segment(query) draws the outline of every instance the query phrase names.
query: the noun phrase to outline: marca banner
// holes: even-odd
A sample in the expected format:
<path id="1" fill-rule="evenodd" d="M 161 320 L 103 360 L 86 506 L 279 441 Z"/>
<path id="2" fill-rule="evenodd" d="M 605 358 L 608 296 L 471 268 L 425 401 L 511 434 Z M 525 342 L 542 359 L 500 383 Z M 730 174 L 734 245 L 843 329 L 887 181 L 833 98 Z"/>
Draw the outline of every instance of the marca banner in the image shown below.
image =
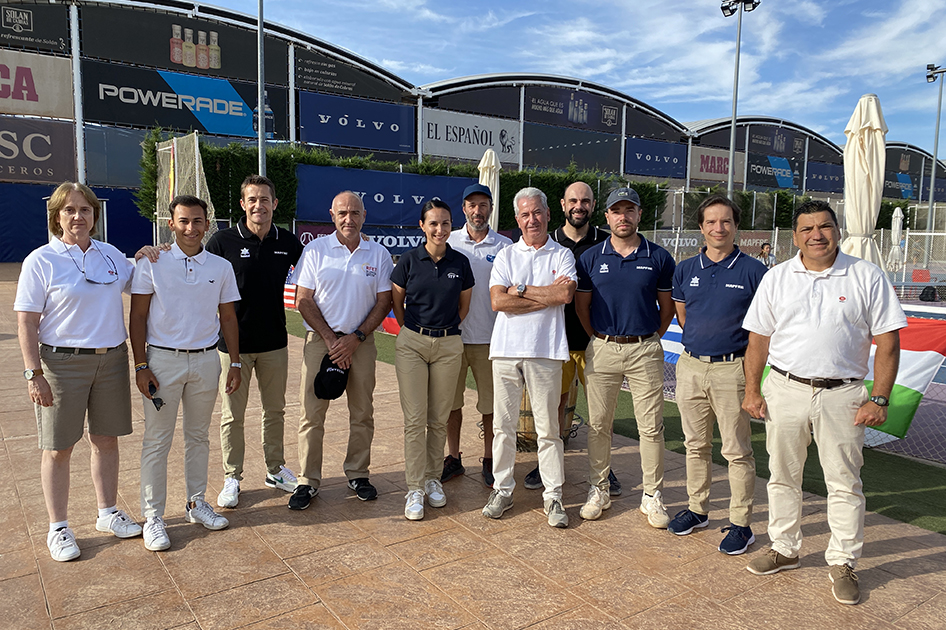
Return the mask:
<path id="1" fill-rule="evenodd" d="M 402 93 L 400 89 L 373 75 L 352 65 L 314 51 L 296 47 L 295 52 L 295 81 L 297 89 L 377 99 L 396 102 L 400 101 Z"/>
<path id="2" fill-rule="evenodd" d="M 822 192 L 843 193 L 844 177 L 844 172 L 843 165 L 833 164 L 828 164 L 819 162 L 809 161 L 807 165 L 807 173 L 806 190 L 812 192 Z"/>
<path id="3" fill-rule="evenodd" d="M 22 47 L 68 54 L 70 47 L 68 10 L 66 5 L 6 4 L 0 8 L 0 46 Z"/>
<path id="4" fill-rule="evenodd" d="M 84 83 L 83 98 L 85 118 L 91 121 L 161 127 L 185 131 L 194 130 L 227 136 L 256 137 L 260 114 L 256 106 L 257 89 L 255 84 L 177 73 L 121 66 L 83 60 L 82 69 Z M 267 90 L 268 108 L 264 105 L 263 119 L 267 135 L 275 139 L 288 139 L 288 90 L 270 86 Z"/>
<path id="5" fill-rule="evenodd" d="M 685 145 L 628 137 L 626 141 L 624 173 L 680 179 L 686 178 L 686 164 L 687 146 Z"/>
<path id="6" fill-rule="evenodd" d="M 783 128 L 758 125 L 752 125 L 749 129 L 749 153 L 755 153 L 804 159 L 805 153 L 805 138 Z"/>
<path id="7" fill-rule="evenodd" d="M 591 93 L 555 87 L 537 86 L 527 86 L 525 94 L 525 120 L 539 123 L 616 133 L 621 133 L 623 105 L 617 101 Z"/>
<path id="8" fill-rule="evenodd" d="M 749 159 L 747 181 L 747 185 L 762 188 L 771 189 L 801 190 L 802 176 L 801 161 L 794 158 L 749 153 Z"/>
<path id="9" fill-rule="evenodd" d="M 729 154 L 727 150 L 702 147 L 693 145 L 690 149 L 690 179 L 698 181 L 725 182 L 728 178 Z M 742 184 L 744 180 L 745 166 L 745 154 L 737 151 L 735 158 L 734 183 Z"/>
<path id="10" fill-rule="evenodd" d="M 300 137 L 302 142 L 401 152 L 415 152 L 415 107 L 406 105 L 381 103 L 357 99 L 299 91 Z"/>
<path id="11" fill-rule="evenodd" d="M 304 165 L 295 167 L 298 184 L 296 198 L 296 216 L 299 221 L 330 222 L 329 209 L 336 194 L 346 190 L 353 191 L 361 197 L 366 209 L 366 226 L 418 226 L 422 206 L 431 199 L 441 199 L 451 207 L 454 226 L 462 225 L 465 221 L 462 209 L 462 193 L 466 187 L 477 182 L 472 178 L 435 176 Z"/>
<path id="12" fill-rule="evenodd" d="M 519 132 L 519 123 L 515 121 L 464 114 L 429 108 L 425 108 L 423 114 L 423 153 L 427 155 L 476 160 L 480 160 L 486 150 L 491 148 L 495 151 L 501 162 L 518 162 Z"/>
<path id="13" fill-rule="evenodd" d="M 363 235 L 385 247 L 393 255 L 400 255 L 424 242 L 424 235 L 420 228 L 388 228 L 372 226 L 365 226 L 362 230 Z M 335 230 L 334 225 L 301 224 L 297 223 L 296 234 L 304 245 L 317 238 L 322 238 L 332 234 Z"/>
<path id="14" fill-rule="evenodd" d="M 29 53 L 0 50 L 0 111 L 6 114 L 21 114 L 59 118 L 73 118 L 72 77 L 72 67 L 69 59 Z"/>
<path id="15" fill-rule="evenodd" d="M 573 161 L 579 169 L 588 169 L 606 172 L 617 172 L 621 169 L 620 158 L 620 144 L 623 136 L 531 123 L 524 123 L 524 165 L 533 166 L 567 169 Z"/>
<path id="16" fill-rule="evenodd" d="M 886 171 L 884 179 L 883 197 L 897 199 L 917 199 L 917 194 L 920 187 L 920 178 L 919 174 Z M 928 191 L 924 191 L 925 195 L 928 195 Z"/>
<path id="17" fill-rule="evenodd" d="M 73 123 L 27 118 L 0 116 L 0 181 L 14 182 L 59 183 L 65 180 L 74 180 L 76 175 L 76 162 Z"/>

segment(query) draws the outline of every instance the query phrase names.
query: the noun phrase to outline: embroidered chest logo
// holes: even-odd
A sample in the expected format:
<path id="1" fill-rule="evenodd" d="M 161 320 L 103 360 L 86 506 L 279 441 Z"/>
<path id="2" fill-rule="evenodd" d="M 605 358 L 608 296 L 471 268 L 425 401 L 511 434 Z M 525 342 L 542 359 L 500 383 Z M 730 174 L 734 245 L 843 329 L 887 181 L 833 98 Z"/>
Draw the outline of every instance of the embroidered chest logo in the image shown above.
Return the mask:
<path id="1" fill-rule="evenodd" d="M 458 273 L 452 272 L 448 272 L 447 274 L 447 278 L 450 279 L 457 279 L 460 277 Z"/>
<path id="2" fill-rule="evenodd" d="M 698 276 L 694 276 L 690 281 L 689 286 L 692 287 L 699 287 L 699 278 Z"/>
<path id="3" fill-rule="evenodd" d="M 215 280 L 214 279 L 210 279 L 209 282 L 210 283 L 215 283 Z"/>
<path id="4" fill-rule="evenodd" d="M 653 271 L 653 268 L 649 266 L 638 265 L 636 268 L 636 269 L 641 270 Z"/>
<path id="5" fill-rule="evenodd" d="M 242 248 L 240 252 L 240 257 L 243 258 L 250 258 L 250 253 L 248 248 Z"/>
<path id="6" fill-rule="evenodd" d="M 377 267 L 371 266 L 367 264 L 363 264 L 363 268 L 366 277 L 377 277 Z"/>
<path id="7" fill-rule="evenodd" d="M 846 301 L 846 297 L 844 296 L 840 296 L 839 298 L 839 302 L 844 303 Z"/>
<path id="8" fill-rule="evenodd" d="M 486 255 L 486 259 L 489 263 L 493 263 L 495 259 L 495 255 L 489 254 Z"/>
<path id="9" fill-rule="evenodd" d="M 603 274 L 605 273 L 609 273 L 609 268 L 607 264 L 608 263 L 602 263 L 598 272 Z"/>
<path id="10" fill-rule="evenodd" d="M 744 285 L 727 283 L 725 286 L 727 288 L 738 289 L 743 290 L 745 289 Z"/>

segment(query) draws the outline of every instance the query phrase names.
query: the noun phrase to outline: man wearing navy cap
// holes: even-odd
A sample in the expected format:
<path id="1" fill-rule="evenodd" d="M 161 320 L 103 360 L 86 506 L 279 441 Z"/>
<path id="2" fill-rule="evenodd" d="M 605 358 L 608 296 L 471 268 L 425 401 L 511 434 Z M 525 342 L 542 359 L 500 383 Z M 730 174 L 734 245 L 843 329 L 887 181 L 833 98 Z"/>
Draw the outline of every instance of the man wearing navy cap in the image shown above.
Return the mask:
<path id="1" fill-rule="evenodd" d="M 675 271 L 672 294 L 679 324 L 683 327 L 683 351 L 676 365 L 676 401 L 679 408 L 685 437 L 688 507 L 677 514 L 668 526 L 668 531 L 681 536 L 708 525 L 709 498 L 712 481 L 712 443 L 714 422 L 718 423 L 722 444 L 721 452 L 728 462 L 730 492 L 730 525 L 723 529 L 728 533 L 717 549 L 730 555 L 742 554 L 756 540 L 750 528 L 756 474 L 749 416 L 741 407 L 745 392 L 744 358 L 749 334 L 741 325 L 758 286 L 767 269 L 761 261 L 745 254 L 734 243 L 740 217 L 740 208 L 725 196 L 713 195 L 704 200 L 697 209 L 698 222 L 706 243 L 700 254 L 681 262 Z"/>
<path id="2" fill-rule="evenodd" d="M 463 348 L 461 368 L 452 409 L 447 423 L 447 445 L 449 452 L 445 458 L 441 481 L 446 481 L 464 473 L 460 450 L 460 432 L 462 424 L 462 411 L 468 366 L 472 371 L 477 390 L 477 411 L 481 414 L 484 438 L 484 450 L 482 472 L 485 484 L 492 487 L 493 392 L 491 363 L 489 359 L 489 344 L 496 316 L 490 301 L 489 280 L 496 254 L 511 243 L 510 239 L 495 232 L 488 224 L 492 209 L 492 195 L 489 187 L 477 183 L 467 187 L 463 194 L 463 211 L 466 217 L 466 224 L 451 233 L 448 242 L 453 249 L 462 253 L 469 259 L 475 280 L 468 314 L 460 325 Z"/>
<path id="3" fill-rule="evenodd" d="M 610 506 L 609 481 L 611 439 L 615 408 L 623 380 L 627 378 L 632 396 L 639 434 L 644 493 L 640 507 L 652 527 L 665 528 L 669 522 L 662 497 L 664 463 L 663 402 L 664 358 L 660 340 L 673 318 L 672 281 L 675 264 L 670 254 L 637 232 L 642 213 L 638 193 L 630 188 L 619 188 L 608 195 L 606 216 L 612 234 L 610 239 L 583 252 L 577 265 L 579 281 L 575 297 L 577 313 L 591 340 L 585 352 L 587 393 L 589 408 L 588 456 L 590 469 L 588 498 L 580 512 L 582 519 L 595 520 Z"/>

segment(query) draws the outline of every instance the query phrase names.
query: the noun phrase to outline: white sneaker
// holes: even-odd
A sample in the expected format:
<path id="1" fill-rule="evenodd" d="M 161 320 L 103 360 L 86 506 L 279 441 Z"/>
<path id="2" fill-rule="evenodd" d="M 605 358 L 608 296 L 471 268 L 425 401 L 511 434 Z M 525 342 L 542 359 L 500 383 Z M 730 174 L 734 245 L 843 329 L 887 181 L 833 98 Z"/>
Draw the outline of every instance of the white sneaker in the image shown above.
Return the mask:
<path id="1" fill-rule="evenodd" d="M 197 499 L 193 508 L 187 507 L 185 516 L 186 520 L 192 523 L 199 523 L 208 529 L 213 530 L 221 530 L 229 526 L 229 521 L 224 516 L 217 514 L 207 502 L 201 499 Z"/>
<path id="2" fill-rule="evenodd" d="M 580 518 L 587 520 L 597 520 L 601 515 L 603 510 L 608 510 L 611 506 L 611 500 L 608 492 L 603 492 L 594 485 L 589 490 L 587 499 L 580 511 Z"/>
<path id="3" fill-rule="evenodd" d="M 80 550 L 77 544 L 73 530 L 70 528 L 66 527 L 61 529 L 49 532 L 47 538 L 47 545 L 51 556 L 53 560 L 63 562 L 72 560 L 80 556 Z"/>
<path id="4" fill-rule="evenodd" d="M 414 490 L 409 492 L 405 495 L 406 503 L 404 514 L 408 520 L 422 520 L 424 517 L 424 491 L 420 490 Z"/>
<path id="5" fill-rule="evenodd" d="M 96 525 L 96 530 L 102 532 L 110 532 L 119 538 L 129 538 L 138 536 L 142 534 L 142 527 L 134 521 L 125 513 L 121 510 L 116 511 L 104 517 L 97 518 Z"/>
<path id="6" fill-rule="evenodd" d="M 283 465 L 278 474 L 273 474 L 267 473 L 264 482 L 266 486 L 283 490 L 287 492 L 294 492 L 297 485 L 297 478 L 292 471 Z"/>
<path id="7" fill-rule="evenodd" d="M 217 498 L 217 506 L 224 508 L 234 508 L 238 505 L 240 489 L 240 481 L 233 477 L 226 477 L 223 488 Z"/>
<path id="8" fill-rule="evenodd" d="M 166 531 L 166 525 L 161 517 L 149 517 L 146 520 L 143 530 L 144 545 L 147 550 L 154 551 L 162 551 L 168 549 L 171 543 Z"/>
<path id="9" fill-rule="evenodd" d="M 443 491 L 442 484 L 439 480 L 432 480 L 425 481 L 425 492 L 427 497 L 427 501 L 430 506 L 436 508 L 444 507 L 447 503 L 447 499 Z"/>
<path id="10" fill-rule="evenodd" d="M 666 529 L 670 521 L 668 514 L 662 500 L 662 494 L 658 489 L 652 497 L 645 494 L 642 495 L 642 499 L 640 507 L 640 511 L 647 516 L 648 523 L 655 528 L 662 529 Z"/>

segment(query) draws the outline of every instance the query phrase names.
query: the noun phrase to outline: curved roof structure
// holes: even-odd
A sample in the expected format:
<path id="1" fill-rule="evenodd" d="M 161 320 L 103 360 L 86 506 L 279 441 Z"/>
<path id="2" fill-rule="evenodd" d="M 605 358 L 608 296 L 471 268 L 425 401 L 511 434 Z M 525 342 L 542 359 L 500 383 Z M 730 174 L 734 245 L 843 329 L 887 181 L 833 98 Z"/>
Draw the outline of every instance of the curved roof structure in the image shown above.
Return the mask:
<path id="1" fill-rule="evenodd" d="M 828 147 L 836 151 L 840 157 L 843 153 L 843 149 L 828 138 L 810 129 L 796 123 L 780 118 L 756 115 L 749 115 L 745 116 L 737 116 L 737 128 L 752 125 L 763 125 L 780 127 L 801 133 L 815 138 Z M 690 122 L 686 124 L 692 135 L 698 137 L 706 134 L 729 129 L 731 124 L 731 117 L 708 119 Z"/>

